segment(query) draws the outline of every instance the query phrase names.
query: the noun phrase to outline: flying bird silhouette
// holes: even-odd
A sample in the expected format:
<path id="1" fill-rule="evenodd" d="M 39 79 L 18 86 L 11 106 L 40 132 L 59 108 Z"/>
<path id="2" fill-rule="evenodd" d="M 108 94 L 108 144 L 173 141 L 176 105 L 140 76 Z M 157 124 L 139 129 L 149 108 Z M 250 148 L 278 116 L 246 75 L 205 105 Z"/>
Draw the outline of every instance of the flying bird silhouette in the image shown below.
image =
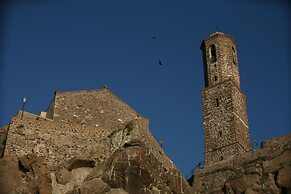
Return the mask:
<path id="1" fill-rule="evenodd" d="M 159 61 L 159 65 L 162 66 L 163 65 L 160 59 Z"/>

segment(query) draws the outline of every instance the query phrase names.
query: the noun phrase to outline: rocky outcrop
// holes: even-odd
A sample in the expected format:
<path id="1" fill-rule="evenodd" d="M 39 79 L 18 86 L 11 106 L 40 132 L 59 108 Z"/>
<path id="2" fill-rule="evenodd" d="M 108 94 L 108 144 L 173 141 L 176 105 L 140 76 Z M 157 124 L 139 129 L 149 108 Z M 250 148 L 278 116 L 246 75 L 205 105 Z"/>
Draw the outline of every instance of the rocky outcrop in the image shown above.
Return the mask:
<path id="1" fill-rule="evenodd" d="M 272 139 L 262 144 L 262 149 L 247 153 L 247 154 L 210 166 L 206 167 L 203 169 L 196 169 L 193 182 L 192 191 L 198 193 L 243 193 L 247 194 L 264 193 L 280 194 L 281 193 L 291 193 L 291 135 L 286 135 L 281 137 Z"/>
<path id="2" fill-rule="evenodd" d="M 118 149 L 106 160 L 96 165 L 92 165 L 92 160 L 78 157 L 74 158 L 65 165 L 54 171 L 49 170 L 43 157 L 38 157 L 34 154 L 30 154 L 20 158 L 7 155 L 0 160 L 0 174 L 2 175 L 0 183 L 0 193 L 35 193 L 46 194 L 48 193 L 89 194 L 93 193 L 100 194 L 168 194 L 172 193 L 179 194 L 186 193 L 191 193 L 190 188 L 188 184 L 177 170 L 173 169 L 165 169 L 162 163 L 153 156 L 142 142 L 133 141 L 129 141 L 122 147 Z"/>
<path id="3" fill-rule="evenodd" d="M 54 193 L 74 193 L 85 194 L 94 193 L 98 194 L 113 193 L 120 194 L 125 193 L 134 194 L 177 193 L 175 194 L 190 193 L 190 188 L 188 184 L 180 174 L 178 171 L 173 170 L 167 171 L 161 163 L 151 154 L 149 155 L 147 149 L 142 142 L 132 141 L 134 142 L 127 142 L 123 147 L 116 150 L 113 155 L 103 162 L 96 165 L 96 167 L 89 169 L 78 169 L 82 171 L 87 171 L 87 173 L 83 173 L 83 176 L 79 176 L 80 182 L 77 182 L 72 178 L 68 181 L 59 181 L 59 178 L 53 180 Z M 74 170 L 70 171 L 61 169 L 55 174 L 65 174 L 68 172 L 72 175 L 66 176 L 66 177 L 76 177 Z M 62 190 L 62 187 L 71 188 L 66 190 Z M 67 186 L 73 184 L 73 186 L 69 187 Z"/>
<path id="4" fill-rule="evenodd" d="M 52 193 L 52 189 L 51 182 L 50 172 L 47 166 L 46 162 L 43 157 L 38 157 L 35 155 L 28 155 L 24 157 L 19 159 L 15 156 L 5 155 L 0 161 L 0 172 L 1 176 L 0 181 L 0 193 L 7 193 L 11 194 L 16 193 L 36 193 L 47 194 Z"/>

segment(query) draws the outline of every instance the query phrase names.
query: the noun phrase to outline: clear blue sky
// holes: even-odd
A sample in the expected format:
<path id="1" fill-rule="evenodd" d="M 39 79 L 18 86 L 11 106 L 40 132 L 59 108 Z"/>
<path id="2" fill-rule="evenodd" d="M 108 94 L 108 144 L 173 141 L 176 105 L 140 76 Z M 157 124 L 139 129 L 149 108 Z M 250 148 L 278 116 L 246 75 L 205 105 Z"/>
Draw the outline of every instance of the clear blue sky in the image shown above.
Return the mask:
<path id="1" fill-rule="evenodd" d="M 200 49 L 201 40 L 218 29 L 233 36 L 238 43 L 238 55 L 241 78 L 241 86 L 247 97 L 247 104 L 252 142 L 255 139 L 259 141 L 289 133 L 291 124 L 290 117 L 290 82 L 290 39 L 290 4 L 282 0 L 243 0 L 239 1 L 223 0 L 109 0 L 105 1 L 91 0 L 10 0 L 1 6 L 1 45 L 1 65 L 0 126 L 7 124 L 12 116 L 21 108 L 21 100 L 24 95 L 28 98 L 26 110 L 36 114 L 47 108 L 55 90 L 62 91 L 101 88 L 105 83 L 118 96 L 150 120 L 150 129 L 157 139 L 164 139 L 164 149 L 168 155 L 186 176 L 198 162 L 203 160 L 203 123 L 200 90 L 204 88 L 202 56 Z M 163 66 L 158 65 L 161 59 Z"/>

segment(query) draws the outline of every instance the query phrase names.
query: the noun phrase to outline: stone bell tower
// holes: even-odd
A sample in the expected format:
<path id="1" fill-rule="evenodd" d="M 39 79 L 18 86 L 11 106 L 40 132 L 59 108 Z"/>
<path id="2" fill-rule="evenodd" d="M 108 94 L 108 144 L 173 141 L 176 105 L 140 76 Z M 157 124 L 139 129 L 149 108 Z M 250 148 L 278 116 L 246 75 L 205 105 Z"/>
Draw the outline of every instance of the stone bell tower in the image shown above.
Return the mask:
<path id="1" fill-rule="evenodd" d="M 248 121 L 246 105 L 246 98 L 240 87 L 239 71 L 236 46 L 236 42 L 232 37 L 221 32 L 215 32 L 202 41 L 201 48 L 203 55 L 205 87 L 201 92 L 204 121 L 204 131 L 205 151 L 204 158 L 206 166 L 229 158 L 235 155 L 247 152 L 250 148 L 250 143 Z"/>

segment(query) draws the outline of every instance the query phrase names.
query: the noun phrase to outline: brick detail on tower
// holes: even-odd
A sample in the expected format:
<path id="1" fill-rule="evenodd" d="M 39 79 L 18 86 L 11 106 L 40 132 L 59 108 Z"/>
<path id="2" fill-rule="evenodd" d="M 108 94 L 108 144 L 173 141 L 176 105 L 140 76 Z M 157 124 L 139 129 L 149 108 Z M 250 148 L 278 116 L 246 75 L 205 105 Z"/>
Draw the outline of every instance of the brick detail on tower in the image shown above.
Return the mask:
<path id="1" fill-rule="evenodd" d="M 248 120 L 246 105 L 246 98 L 240 87 L 240 81 L 236 47 L 236 43 L 232 37 L 221 32 L 217 32 L 212 34 L 202 42 L 201 47 L 203 54 L 205 86 L 201 93 L 202 97 L 202 104 L 204 120 L 204 130 L 205 152 L 204 157 L 206 166 L 210 165 L 233 156 L 239 154 L 249 151 L 250 147 Z"/>

